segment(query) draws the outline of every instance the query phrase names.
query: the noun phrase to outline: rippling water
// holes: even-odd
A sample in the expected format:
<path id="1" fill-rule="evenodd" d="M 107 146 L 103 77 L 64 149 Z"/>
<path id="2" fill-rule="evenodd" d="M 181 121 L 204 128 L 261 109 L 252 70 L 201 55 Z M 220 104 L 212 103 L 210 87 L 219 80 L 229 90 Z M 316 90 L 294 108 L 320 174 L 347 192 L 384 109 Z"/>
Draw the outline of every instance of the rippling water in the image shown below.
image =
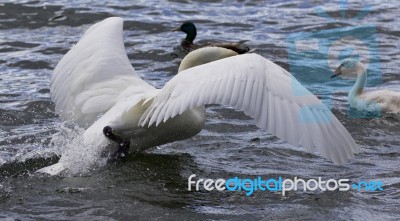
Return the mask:
<path id="1" fill-rule="evenodd" d="M 26 1 L 0 2 L 0 220 L 8 217 L 24 220 L 75 220 L 79 219 L 100 220 L 164 219 L 179 220 L 199 219 L 220 220 L 267 219 L 399 219 L 400 193 L 400 117 L 389 115 L 379 118 L 351 118 L 347 110 L 346 94 L 353 81 L 329 80 L 329 75 L 317 75 L 331 72 L 323 65 L 326 59 L 320 56 L 313 57 L 310 63 L 304 63 L 300 55 L 291 51 L 289 37 L 304 33 L 323 33 L 327 40 L 343 33 L 360 31 L 359 27 L 372 26 L 376 32 L 371 35 L 378 47 L 370 55 L 378 58 L 371 67 L 372 72 L 369 86 L 400 90 L 400 28 L 398 19 L 400 3 L 396 1 L 351 2 L 345 5 L 343 1 L 194 1 L 109 1 L 61 0 L 48 3 L 40 1 Z M 250 48 L 256 48 L 258 53 L 291 71 L 309 89 L 333 107 L 333 112 L 346 127 L 360 146 L 361 153 L 348 164 L 336 166 L 320 157 L 291 146 L 255 127 L 252 120 L 235 110 L 213 105 L 208 110 L 208 118 L 204 131 L 191 139 L 155 148 L 116 165 L 111 164 L 77 176 L 67 177 L 43 177 L 32 173 L 37 169 L 56 162 L 66 146 L 79 145 L 69 143 L 82 131 L 62 122 L 54 112 L 54 106 L 49 97 L 49 80 L 53 68 L 90 25 L 109 16 L 119 16 L 125 18 L 124 33 L 126 50 L 134 67 L 144 79 L 159 88 L 176 73 L 180 58 L 175 55 L 174 48 L 184 36 L 170 30 L 180 25 L 182 21 L 191 20 L 198 26 L 198 39 L 233 40 L 248 39 Z M 300 177 L 306 179 L 320 177 L 327 178 L 348 178 L 355 181 L 380 179 L 384 184 L 384 192 L 354 192 L 291 192 L 283 198 L 279 193 L 258 192 L 249 197 L 243 192 L 187 192 L 187 178 L 194 173 L 199 177 L 217 178 L 242 177 Z M 325 33 L 334 29 L 338 34 Z M 316 83 L 310 80 L 322 76 Z"/>

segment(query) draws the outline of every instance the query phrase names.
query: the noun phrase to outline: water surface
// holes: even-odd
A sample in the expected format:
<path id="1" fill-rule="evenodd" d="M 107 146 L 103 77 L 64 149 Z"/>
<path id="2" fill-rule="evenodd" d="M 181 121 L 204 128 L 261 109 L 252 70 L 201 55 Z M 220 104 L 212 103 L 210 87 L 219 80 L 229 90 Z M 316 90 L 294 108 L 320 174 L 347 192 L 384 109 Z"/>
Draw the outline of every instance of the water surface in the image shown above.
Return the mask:
<path id="1" fill-rule="evenodd" d="M 308 64 L 297 54 L 291 54 L 288 36 L 304 33 L 315 33 L 331 30 L 357 32 L 357 27 L 372 26 L 376 31 L 374 37 L 378 47 L 374 55 L 379 58 L 371 70 L 371 79 L 368 86 L 389 88 L 399 91 L 400 77 L 398 70 L 400 63 L 400 27 L 397 21 L 400 3 L 396 1 L 370 1 L 369 6 L 362 2 L 353 2 L 346 5 L 341 1 L 194 1 L 107 1 L 61 0 L 48 2 L 40 1 L 0 2 L 0 217 L 25 220 L 149 220 L 174 220 L 323 219 L 344 220 L 373 219 L 392 220 L 399 219 L 400 185 L 400 117 L 389 115 L 379 118 L 350 118 L 346 103 L 346 94 L 352 80 L 329 80 L 330 70 L 321 65 L 326 61 L 318 57 Z M 303 84 L 333 108 L 333 112 L 349 131 L 360 146 L 361 152 L 355 159 L 344 165 L 337 166 L 317 155 L 307 153 L 304 149 L 291 146 L 262 130 L 257 129 L 251 119 L 230 108 L 218 106 L 209 106 L 207 123 L 203 131 L 191 139 L 161 146 L 147 151 L 118 164 L 110 164 L 87 173 L 64 177 L 47 177 L 34 174 L 35 170 L 56 162 L 66 148 L 80 143 L 71 143 L 81 130 L 63 122 L 54 111 L 54 104 L 50 101 L 49 82 L 53 68 L 90 25 L 110 16 L 119 16 L 125 18 L 124 33 L 126 50 L 133 66 L 144 79 L 159 88 L 176 74 L 180 60 L 175 54 L 174 49 L 184 34 L 169 31 L 179 26 L 182 21 L 191 20 L 198 26 L 198 40 L 249 40 L 248 46 L 257 49 L 257 53 L 277 63 L 294 74 Z M 205 178 L 256 177 L 317 178 L 348 178 L 354 181 L 381 179 L 384 184 L 384 191 L 376 192 L 355 191 L 341 192 L 291 192 L 285 197 L 273 192 L 258 192 L 247 198 L 244 192 L 187 192 L 187 178 L 193 173 Z M 358 20 L 352 18 L 366 11 Z M 327 34 L 327 40 L 335 36 Z M 320 13 L 326 11 L 327 17 Z"/>

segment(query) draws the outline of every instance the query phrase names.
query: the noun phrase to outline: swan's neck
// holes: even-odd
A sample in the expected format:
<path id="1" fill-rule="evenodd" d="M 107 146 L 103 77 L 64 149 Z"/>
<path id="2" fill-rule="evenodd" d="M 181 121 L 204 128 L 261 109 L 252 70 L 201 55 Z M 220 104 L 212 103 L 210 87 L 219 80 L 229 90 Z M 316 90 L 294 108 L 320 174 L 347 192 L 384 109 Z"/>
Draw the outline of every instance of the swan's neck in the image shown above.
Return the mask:
<path id="1" fill-rule="evenodd" d="M 349 96 L 348 94 L 349 99 L 353 99 L 362 94 L 365 86 L 367 77 L 367 73 L 365 69 L 362 72 L 357 74 L 357 78 L 355 83 L 351 90 L 350 89 Z"/>

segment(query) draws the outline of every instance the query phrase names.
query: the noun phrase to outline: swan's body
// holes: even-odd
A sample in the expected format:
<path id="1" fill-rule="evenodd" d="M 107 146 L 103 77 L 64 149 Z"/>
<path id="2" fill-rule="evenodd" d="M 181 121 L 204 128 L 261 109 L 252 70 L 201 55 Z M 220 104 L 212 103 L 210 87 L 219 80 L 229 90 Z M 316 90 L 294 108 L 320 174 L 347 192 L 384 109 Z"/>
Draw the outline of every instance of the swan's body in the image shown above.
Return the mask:
<path id="1" fill-rule="evenodd" d="M 56 104 L 56 110 L 63 119 L 75 121 L 86 128 L 81 162 L 93 155 L 97 156 L 105 150 L 108 142 L 102 132 L 105 126 L 111 126 L 116 134 L 130 140 L 130 150 L 134 151 L 192 137 L 201 131 L 205 122 L 206 114 L 204 105 L 217 103 L 231 106 L 244 111 L 245 114 L 254 118 L 258 127 L 263 128 L 294 145 L 300 145 L 311 151 L 317 150 L 325 157 L 337 163 L 342 163 L 353 157 L 357 150 L 356 144 L 346 129 L 321 102 L 290 75 L 287 71 L 270 61 L 256 54 L 239 55 L 231 50 L 215 47 L 200 49 L 192 52 L 183 59 L 178 74 L 174 77 L 161 89 L 156 89 L 142 80 L 132 67 L 125 52 L 122 36 L 123 19 L 114 17 L 95 24 L 87 31 L 79 42 L 67 53 L 55 68 L 51 83 L 52 98 Z M 38 170 L 55 175 L 68 167 L 68 149 L 57 164 Z M 291 90 L 306 92 L 304 96 L 296 96 Z"/>
<path id="2" fill-rule="evenodd" d="M 358 109 L 360 111 L 377 111 L 381 113 L 400 113 L 400 92 L 387 90 L 363 91 L 367 80 L 367 73 L 366 69 L 362 63 L 354 59 L 349 58 L 344 60 L 343 60 L 341 64 L 337 69 L 334 76 L 343 75 L 348 75 L 352 76 L 356 75 L 356 81 L 355 83 L 349 92 L 348 97 L 348 101 L 351 107 Z"/>
<path id="3" fill-rule="evenodd" d="M 253 52 L 247 47 L 243 47 L 243 43 L 247 42 L 244 40 L 236 42 L 221 42 L 217 43 L 199 44 L 195 44 L 194 41 L 196 37 L 197 33 L 197 30 L 195 26 L 192 22 L 184 22 L 179 28 L 172 30 L 175 31 L 181 31 L 185 33 L 186 33 L 186 38 L 182 40 L 180 45 L 184 52 L 188 53 L 197 49 L 205 47 L 220 47 L 232 50 L 239 54 L 245 54 L 243 53 Z"/>

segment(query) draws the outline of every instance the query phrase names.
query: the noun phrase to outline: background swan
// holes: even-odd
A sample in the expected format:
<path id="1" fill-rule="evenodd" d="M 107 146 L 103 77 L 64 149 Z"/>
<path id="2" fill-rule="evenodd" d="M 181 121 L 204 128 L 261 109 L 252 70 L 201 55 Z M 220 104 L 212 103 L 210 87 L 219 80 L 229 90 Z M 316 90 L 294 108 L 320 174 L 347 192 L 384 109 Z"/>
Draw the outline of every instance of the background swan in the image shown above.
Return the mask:
<path id="1" fill-rule="evenodd" d="M 336 70 L 334 75 L 332 77 L 343 75 L 352 76 L 356 76 L 356 81 L 354 85 L 348 94 L 348 101 L 351 107 L 355 108 L 361 111 L 365 110 L 369 111 L 373 111 L 391 113 L 400 113 L 400 92 L 386 90 L 364 91 L 364 89 L 367 79 L 367 71 L 365 67 L 362 63 L 357 60 L 350 58 L 346 58 L 342 62 Z"/>
<path id="2" fill-rule="evenodd" d="M 38 170 L 54 175 L 79 163 L 89 166 L 96 163 L 96 157 L 105 151 L 109 142 L 102 133 L 105 126 L 110 126 L 114 133 L 130 142 L 130 151 L 135 151 L 191 137 L 201 131 L 204 125 L 206 114 L 204 105 L 214 103 L 228 105 L 241 110 L 247 115 L 253 117 L 257 126 L 294 145 L 300 145 L 311 151 L 317 150 L 325 157 L 336 163 L 342 163 L 352 158 L 357 151 L 356 145 L 350 134 L 330 111 L 312 94 L 294 79 L 292 75 L 279 66 L 257 54 L 240 55 L 228 49 L 213 47 L 196 50 L 184 58 L 177 74 L 161 89 L 156 89 L 141 79 L 131 65 L 125 51 L 122 35 L 123 19 L 114 17 L 100 22 L 89 28 L 78 43 L 64 56 L 55 69 L 51 81 L 51 93 L 57 111 L 63 119 L 75 121 L 87 130 L 83 133 L 83 145 L 71 151 L 83 151 L 80 162 L 75 160 L 67 149 L 57 164 Z M 293 91 L 300 91 L 305 96 L 297 96 Z"/>

